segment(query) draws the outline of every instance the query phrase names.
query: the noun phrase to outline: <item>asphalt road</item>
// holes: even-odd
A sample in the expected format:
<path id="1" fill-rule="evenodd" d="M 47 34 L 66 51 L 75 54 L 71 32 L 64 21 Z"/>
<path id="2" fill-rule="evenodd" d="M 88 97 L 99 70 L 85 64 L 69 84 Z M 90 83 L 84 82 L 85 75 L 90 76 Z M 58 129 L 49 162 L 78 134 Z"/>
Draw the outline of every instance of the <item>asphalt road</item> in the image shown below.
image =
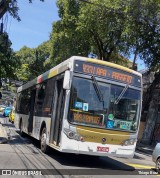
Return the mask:
<path id="1" fill-rule="evenodd" d="M 133 159 L 116 158 L 104 157 L 99 157 L 83 155 L 69 154 L 60 153 L 50 148 L 50 154 L 43 154 L 40 149 L 38 141 L 26 135 L 24 138 L 21 137 L 16 129 L 13 124 L 9 123 L 7 118 L 3 118 L 0 114 L 0 120 L 10 136 L 11 139 L 5 144 L 0 144 L 0 168 L 3 173 L 10 174 L 10 173 L 4 171 L 12 169 L 11 174 L 15 175 L 11 177 L 17 177 L 16 173 L 17 174 L 24 174 L 23 177 L 68 177 L 72 178 L 101 177 L 124 177 L 124 176 L 129 178 L 134 177 L 145 177 L 147 176 L 143 174 L 149 174 L 147 177 L 151 177 L 151 174 L 155 172 L 150 168 L 154 168 L 154 163 L 152 162 L 151 155 L 146 155 L 142 153 L 136 153 Z M 154 175 L 153 175 L 152 177 L 158 177 Z"/>

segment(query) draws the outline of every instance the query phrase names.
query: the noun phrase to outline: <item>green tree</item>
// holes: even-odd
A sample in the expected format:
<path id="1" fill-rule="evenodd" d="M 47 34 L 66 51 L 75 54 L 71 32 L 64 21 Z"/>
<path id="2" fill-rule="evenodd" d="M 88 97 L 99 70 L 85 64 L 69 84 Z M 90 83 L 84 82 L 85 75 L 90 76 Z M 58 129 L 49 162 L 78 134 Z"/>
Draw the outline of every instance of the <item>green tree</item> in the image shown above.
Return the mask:
<path id="1" fill-rule="evenodd" d="M 78 23 L 78 28 L 83 31 L 86 31 L 91 40 L 91 42 L 96 50 L 97 54 L 98 52 L 99 59 L 107 61 L 111 61 L 113 56 L 111 55 L 114 54 L 118 54 L 118 52 L 122 51 L 122 47 L 124 42 L 124 34 L 126 23 L 126 13 L 125 11 L 126 7 L 124 2 L 120 0 L 121 1 L 117 1 L 103 0 L 102 1 L 94 0 L 92 4 L 87 3 L 82 3 L 83 1 L 79 4 L 81 4 L 81 8 Z"/>
<path id="2" fill-rule="evenodd" d="M 18 51 L 16 53 L 17 58 L 19 58 L 21 63 L 21 65 L 17 71 L 17 75 L 19 80 L 26 81 L 32 80 L 33 79 L 39 75 L 43 73 L 47 70 L 51 68 L 51 63 L 49 59 L 50 55 L 51 47 L 50 41 L 48 41 L 43 43 L 36 48 L 29 48 L 25 46 Z"/>
<path id="3" fill-rule="evenodd" d="M 147 65 L 149 69 L 149 72 L 154 70 L 155 75 L 154 80 L 149 87 L 145 95 L 144 95 L 142 111 L 142 116 L 144 113 L 144 111 L 148 110 L 147 116 L 146 119 L 146 126 L 145 131 L 144 131 L 142 140 L 144 144 L 145 143 L 150 144 L 153 131 L 155 127 L 156 121 L 158 114 L 158 97 L 155 92 L 155 89 L 159 87 L 160 79 L 160 39 L 159 41 L 160 31 L 159 25 L 160 19 L 160 1 L 158 0 L 153 0 L 147 1 L 143 0 L 139 1 L 137 0 L 132 2 L 132 6 L 130 13 L 130 19 L 133 24 L 132 32 L 134 31 L 135 36 L 137 40 L 136 49 L 137 53 L 140 57 Z M 137 6 L 138 5 L 136 12 L 135 9 Z"/>
<path id="4" fill-rule="evenodd" d="M 11 41 L 10 41 L 7 33 L 2 31 L 4 30 L 2 29 L 0 29 L 0 64 L 1 68 L 0 73 L 0 78 L 16 78 L 16 74 L 17 68 L 20 64 L 19 65 L 19 60 L 18 56 L 16 56 L 11 47 Z M 1 0 L 0 3 L 0 19 L 2 18 L 5 13 L 5 12 L 9 12 L 12 17 L 17 19 L 19 22 L 20 18 L 18 14 L 19 7 L 18 6 L 18 1 L 16 0 Z M 32 0 L 27 0 L 31 3 L 32 3 Z M 43 1 L 45 0 L 41 0 L 39 1 Z"/>
<path id="5" fill-rule="evenodd" d="M 16 73 L 17 76 L 19 80 L 26 81 L 31 80 L 31 77 L 30 76 L 32 75 L 30 69 L 29 70 L 29 65 L 31 65 L 34 61 L 34 53 L 32 49 L 25 46 L 18 51 L 16 53 L 17 58 L 19 58 L 21 64 L 20 64 L 19 68 Z"/>
<path id="6" fill-rule="evenodd" d="M 0 34 L 0 69 L 1 67 L 0 74 L 0 78 L 7 78 L 5 77 L 12 78 L 16 78 L 15 72 L 16 74 L 16 68 L 18 67 L 19 63 L 19 61 L 15 54 L 11 48 L 11 43 L 8 37 L 7 33 L 2 33 L 4 34 Z"/>
<path id="7" fill-rule="evenodd" d="M 76 55 L 87 56 L 87 55 L 90 51 L 90 47 L 89 38 L 85 36 L 85 34 L 78 30 L 77 26 L 77 22 L 79 15 L 79 2 L 75 0 L 69 0 L 63 1 L 65 0 L 60 0 L 56 2 L 59 9 L 59 15 L 61 19 L 53 24 L 53 29 L 51 33 L 51 38 L 52 48 L 51 55 L 51 59 L 54 65 L 55 65 L 70 57 L 71 56 Z"/>
<path id="8" fill-rule="evenodd" d="M 59 16 L 61 19 L 53 24 L 53 29 L 51 35 L 52 47 L 52 51 L 51 58 L 54 62 L 56 64 L 69 57 L 74 55 L 78 55 L 87 56 L 89 52 L 92 52 L 98 54 L 98 58 L 102 60 L 115 62 L 123 65 L 127 65 L 127 61 L 121 54 L 123 51 L 123 54 L 128 54 L 126 48 L 126 24 L 127 23 L 126 16 L 126 7 L 127 1 L 125 4 L 123 0 L 117 1 L 113 1 L 105 0 L 101 1 L 93 0 L 92 3 L 87 3 L 81 0 L 58 0 L 57 5 L 59 9 Z"/>

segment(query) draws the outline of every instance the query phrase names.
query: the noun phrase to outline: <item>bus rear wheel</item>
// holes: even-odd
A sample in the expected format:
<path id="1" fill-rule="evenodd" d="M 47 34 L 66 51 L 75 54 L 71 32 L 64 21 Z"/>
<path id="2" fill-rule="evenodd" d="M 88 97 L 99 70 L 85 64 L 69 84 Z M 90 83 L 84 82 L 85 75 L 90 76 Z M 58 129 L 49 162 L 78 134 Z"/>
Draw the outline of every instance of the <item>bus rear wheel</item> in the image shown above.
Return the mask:
<path id="1" fill-rule="evenodd" d="M 47 139 L 47 135 L 46 128 L 45 126 L 42 130 L 40 142 L 41 147 L 41 151 L 44 153 L 47 153 L 48 151 L 48 147 L 46 143 Z"/>

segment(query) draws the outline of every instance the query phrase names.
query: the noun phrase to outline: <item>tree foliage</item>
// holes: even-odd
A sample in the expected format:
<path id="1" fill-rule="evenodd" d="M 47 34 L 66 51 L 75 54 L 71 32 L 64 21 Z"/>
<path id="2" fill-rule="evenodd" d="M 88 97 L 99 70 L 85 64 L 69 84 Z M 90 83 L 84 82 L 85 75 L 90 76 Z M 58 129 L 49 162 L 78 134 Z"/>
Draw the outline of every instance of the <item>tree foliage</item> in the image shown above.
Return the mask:
<path id="1" fill-rule="evenodd" d="M 43 73 L 50 68 L 51 68 L 51 64 L 49 60 L 50 53 L 51 49 L 51 46 L 49 41 L 43 43 L 36 48 L 29 48 L 25 46 L 22 48 L 17 52 L 16 53 L 17 58 L 19 58 L 21 63 L 20 67 L 19 68 L 16 73 L 17 76 L 19 80 L 26 81 L 34 79 L 34 78 Z"/>
<path id="2" fill-rule="evenodd" d="M 17 67 L 20 67 L 19 59 L 18 56 L 16 56 L 11 47 L 12 44 L 10 40 L 9 39 L 8 34 L 5 32 L 3 32 L 3 29 L 0 29 L 0 64 L 1 68 L 0 73 L 0 78 L 17 78 L 16 73 L 17 75 Z M 20 21 L 20 18 L 18 14 L 19 7 L 18 6 L 18 1 L 16 0 L 2 0 L 0 3 L 0 19 L 4 14 L 5 12 L 9 12 L 12 17 L 18 19 L 16 20 Z M 32 0 L 27 0 L 31 3 L 32 3 Z M 41 0 L 39 1 L 43 1 L 45 0 Z"/>
<path id="3" fill-rule="evenodd" d="M 78 0 L 58 0 L 57 5 L 59 9 L 59 14 L 60 20 L 53 24 L 53 29 L 51 34 L 52 48 L 52 59 L 53 59 L 59 62 L 63 59 L 73 55 L 83 54 L 85 57 L 93 48 L 93 52 L 97 54 L 99 59 L 109 61 L 113 61 L 118 64 L 122 57 L 123 56 L 129 57 L 131 54 L 135 54 L 134 59 L 136 60 L 137 56 L 139 57 L 150 67 L 156 66 L 159 62 L 159 14 L 160 6 L 159 0 L 152 0 L 148 1 L 142 0 L 126 0 L 128 1 L 120 0 L 100 0 L 102 1 L 94 0 L 90 1 Z"/>
<path id="4" fill-rule="evenodd" d="M 16 78 L 15 72 L 17 67 L 18 67 L 19 63 L 18 59 L 16 58 L 15 54 L 11 48 L 11 43 L 9 39 L 8 40 L 8 36 L 7 33 L 2 33 L 4 34 L 0 34 L 0 69 L 1 67 L 0 74 L 0 78 L 7 78 L 5 77 L 12 78 Z"/>
<path id="5" fill-rule="evenodd" d="M 56 2 L 59 9 L 59 15 L 62 19 L 58 21 L 54 23 L 53 24 L 53 29 L 51 33 L 52 50 L 51 55 L 51 59 L 53 62 L 53 64 L 57 64 L 62 61 L 70 57 L 71 56 L 76 55 L 87 56 L 88 52 L 90 51 L 89 38 L 85 36 L 85 34 L 81 32 L 77 29 L 77 21 L 79 14 L 79 4 L 77 1 L 73 0 L 68 0 L 65 1 L 61 0 Z"/>
<path id="6" fill-rule="evenodd" d="M 125 63 L 126 61 L 119 53 L 126 53 L 126 49 L 125 47 L 126 43 L 125 38 L 127 18 L 126 7 L 123 1 L 115 1 L 115 4 L 108 0 L 99 1 L 95 0 L 90 3 L 84 3 L 84 1 L 76 0 L 58 0 L 57 5 L 59 9 L 59 15 L 61 19 L 57 22 L 53 24 L 53 29 L 51 35 L 52 42 L 53 46 L 52 51 L 52 58 L 56 58 L 65 59 L 70 56 L 75 55 L 81 55 L 86 56 L 91 51 L 97 54 L 99 59 L 107 61 L 113 61 L 117 63 Z"/>
<path id="7" fill-rule="evenodd" d="M 26 80 L 30 79 L 46 70 L 50 67 L 53 66 L 74 55 L 87 56 L 90 51 L 97 54 L 99 59 L 107 61 L 111 61 L 122 65 L 126 65 L 127 59 L 124 57 L 128 57 L 133 53 L 135 61 L 138 55 L 149 67 L 155 70 L 159 69 L 159 63 L 160 59 L 159 52 L 159 37 L 160 33 L 159 22 L 160 0 L 152 0 L 148 1 L 144 0 L 138 1 L 140 0 L 100 0 L 57 0 L 57 4 L 60 20 L 53 23 L 53 28 L 48 42 L 43 44 L 36 48 L 32 49 L 24 47 L 17 54 L 18 60 L 20 57 L 22 69 L 21 75 L 25 74 L 24 70 L 27 72 L 24 78 Z M 9 11 L 16 16 L 13 16 L 18 19 L 18 5 L 14 7 L 13 4 Z M 9 0 L 5 2 L 13 3 L 14 2 L 18 3 L 18 1 Z"/>
<path id="8" fill-rule="evenodd" d="M 130 39 L 132 39 L 130 45 L 133 46 L 139 56 L 144 62 L 144 63 L 148 65 L 148 67 L 154 70 L 160 65 L 160 38 L 159 40 L 160 32 L 160 26 L 159 28 L 160 22 L 160 1 L 158 0 L 153 0 L 147 1 L 143 0 L 139 1 L 140 0 L 130 1 L 129 17 L 129 21 L 128 23 L 129 25 Z"/>

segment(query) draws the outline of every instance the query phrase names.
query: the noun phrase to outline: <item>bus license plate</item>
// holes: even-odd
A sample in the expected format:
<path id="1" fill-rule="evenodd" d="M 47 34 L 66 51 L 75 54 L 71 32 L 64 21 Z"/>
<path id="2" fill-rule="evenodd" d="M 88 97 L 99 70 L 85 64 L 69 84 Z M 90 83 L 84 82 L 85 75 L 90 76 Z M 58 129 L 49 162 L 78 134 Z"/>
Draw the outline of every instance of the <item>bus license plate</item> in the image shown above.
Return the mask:
<path id="1" fill-rule="evenodd" d="M 109 147 L 102 147 L 98 146 L 97 149 L 97 151 L 105 152 L 109 152 Z"/>

